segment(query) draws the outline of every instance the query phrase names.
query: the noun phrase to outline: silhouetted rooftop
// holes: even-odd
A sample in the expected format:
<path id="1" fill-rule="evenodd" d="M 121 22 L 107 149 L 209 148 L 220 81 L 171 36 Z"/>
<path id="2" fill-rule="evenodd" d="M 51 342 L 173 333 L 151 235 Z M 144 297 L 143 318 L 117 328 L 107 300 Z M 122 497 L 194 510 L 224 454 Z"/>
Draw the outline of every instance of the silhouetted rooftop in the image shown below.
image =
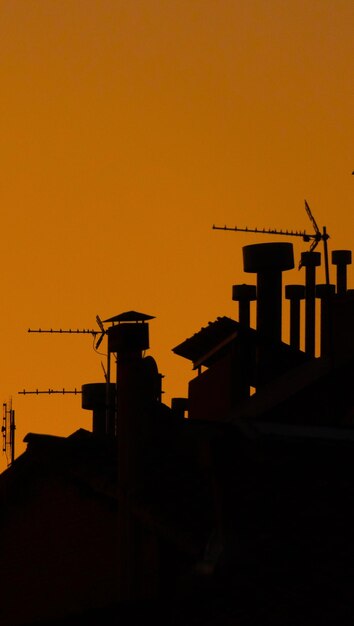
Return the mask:
<path id="1" fill-rule="evenodd" d="M 107 322 L 133 322 L 131 321 L 140 322 L 144 322 L 154 318 L 154 316 L 134 311 L 127 311 L 102 321 Z"/>
<path id="2" fill-rule="evenodd" d="M 236 321 L 225 316 L 223 317 L 218 317 L 216 321 L 208 323 L 208 326 L 204 327 L 192 336 L 171 350 L 176 354 L 190 360 L 195 363 L 207 355 L 218 346 L 227 342 L 236 336 L 235 334 L 240 328 L 240 324 Z M 203 366 L 208 364 L 203 362 Z"/>

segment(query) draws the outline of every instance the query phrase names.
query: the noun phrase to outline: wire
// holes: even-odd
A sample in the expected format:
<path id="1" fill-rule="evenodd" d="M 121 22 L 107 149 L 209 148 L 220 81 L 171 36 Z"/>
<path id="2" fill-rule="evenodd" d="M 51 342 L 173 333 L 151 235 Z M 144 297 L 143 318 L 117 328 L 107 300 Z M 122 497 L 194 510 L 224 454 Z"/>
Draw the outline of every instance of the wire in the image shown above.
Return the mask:
<path id="1" fill-rule="evenodd" d="M 95 348 L 95 336 L 93 339 L 93 343 L 92 345 L 93 349 L 96 353 L 96 354 L 107 357 L 108 355 L 108 353 L 103 353 L 99 351 Z"/>

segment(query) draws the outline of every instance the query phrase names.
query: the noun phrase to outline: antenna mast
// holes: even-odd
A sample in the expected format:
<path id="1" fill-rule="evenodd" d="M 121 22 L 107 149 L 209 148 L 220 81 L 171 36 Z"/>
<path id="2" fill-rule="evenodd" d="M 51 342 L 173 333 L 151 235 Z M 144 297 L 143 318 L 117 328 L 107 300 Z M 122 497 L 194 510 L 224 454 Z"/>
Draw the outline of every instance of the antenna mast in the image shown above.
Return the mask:
<path id="1" fill-rule="evenodd" d="M 247 228 L 249 227 L 241 228 L 236 226 L 232 227 L 224 226 L 219 226 L 213 225 L 213 229 L 218 230 L 231 231 L 261 234 L 282 236 L 301 237 L 305 243 L 313 240 L 310 249 L 311 253 L 317 246 L 320 241 L 323 241 L 324 247 L 325 274 L 326 278 L 326 284 L 328 285 L 330 281 L 329 273 L 328 250 L 327 240 L 330 239 L 325 226 L 323 227 L 322 234 L 313 216 L 307 201 L 305 199 L 305 209 L 310 220 L 314 228 L 315 233 L 308 233 L 304 230 L 300 231 L 290 230 L 283 230 L 267 228 Z M 301 267 L 301 262 L 299 268 Z"/>
<path id="2" fill-rule="evenodd" d="M 2 451 L 6 454 L 8 461 L 8 466 L 14 462 L 15 456 L 15 412 L 12 408 L 12 398 L 8 403 L 6 402 L 3 403 L 3 423 L 2 428 L 3 442 L 3 446 Z M 7 453 L 8 449 L 10 453 L 10 461 Z"/>
<path id="3" fill-rule="evenodd" d="M 94 349 L 97 351 L 107 332 L 104 327 L 104 325 L 99 315 L 96 315 L 96 320 L 99 330 L 89 329 L 40 329 L 28 329 L 28 333 L 70 334 L 91 334 L 94 339 Z M 106 418 L 108 424 L 109 418 L 110 392 L 110 379 L 111 363 L 110 365 L 111 357 L 109 349 L 107 355 L 107 368 L 105 368 L 101 362 L 106 383 L 106 408 L 107 413 Z M 31 394 L 35 395 L 44 394 L 52 395 L 53 394 L 78 394 L 83 393 L 75 388 L 74 390 L 64 390 L 66 389 L 58 390 L 51 389 L 45 390 L 29 390 L 31 391 L 23 390 L 17 393 L 25 395 Z M 99 335 L 97 341 L 96 339 L 97 335 Z"/>

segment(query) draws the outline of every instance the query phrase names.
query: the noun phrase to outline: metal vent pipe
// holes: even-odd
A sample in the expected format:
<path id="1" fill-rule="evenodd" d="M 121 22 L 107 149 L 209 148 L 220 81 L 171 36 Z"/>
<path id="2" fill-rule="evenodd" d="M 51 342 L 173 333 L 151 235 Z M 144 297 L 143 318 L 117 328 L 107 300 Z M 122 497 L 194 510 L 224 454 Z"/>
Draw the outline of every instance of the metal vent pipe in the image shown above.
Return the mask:
<path id="1" fill-rule="evenodd" d="M 305 347 L 305 351 L 311 356 L 315 356 L 315 299 L 316 295 L 315 291 L 316 287 L 316 268 L 321 264 L 321 255 L 319 252 L 309 251 L 301 253 L 301 265 L 305 267 Z"/>
<path id="2" fill-rule="evenodd" d="M 352 254 L 350 250 L 336 250 L 332 252 L 332 264 L 336 265 L 337 271 L 337 276 L 336 280 L 337 288 L 336 295 L 345 295 L 347 291 L 347 265 L 350 265 L 352 262 Z"/>
<path id="3" fill-rule="evenodd" d="M 285 296 L 290 302 L 290 344 L 293 348 L 298 349 L 300 348 L 300 303 L 305 297 L 305 288 L 303 285 L 295 284 L 285 286 Z"/>
<path id="4" fill-rule="evenodd" d="M 335 285 L 329 284 L 318 284 L 316 287 L 316 297 L 321 300 L 321 328 L 320 351 L 321 357 L 326 356 L 332 356 L 333 350 L 332 310 L 331 307 L 332 300 L 335 293 Z"/>
<path id="5" fill-rule="evenodd" d="M 232 299 L 239 302 L 239 321 L 241 325 L 249 327 L 250 325 L 250 302 L 256 300 L 256 287 L 253 285 L 240 284 L 233 285 L 232 292 Z"/>
<path id="6" fill-rule="evenodd" d="M 257 330 L 269 339 L 276 342 L 281 342 L 282 302 L 282 272 L 294 268 L 293 244 L 289 243 L 266 243 L 264 244 L 256 244 L 243 247 L 244 272 L 257 273 Z"/>

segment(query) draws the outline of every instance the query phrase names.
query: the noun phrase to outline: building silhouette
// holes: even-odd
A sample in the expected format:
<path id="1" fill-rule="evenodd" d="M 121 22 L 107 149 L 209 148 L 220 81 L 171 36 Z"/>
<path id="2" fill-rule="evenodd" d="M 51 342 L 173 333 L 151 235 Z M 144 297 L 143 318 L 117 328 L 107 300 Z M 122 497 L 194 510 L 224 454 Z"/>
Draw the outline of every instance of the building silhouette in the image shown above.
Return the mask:
<path id="1" fill-rule="evenodd" d="M 82 408 L 93 411 L 92 432 L 80 430 L 65 438 L 31 433 L 26 436 L 27 449 L 0 477 L 0 562 L 2 566 L 0 617 L 3 626 L 130 623 L 131 619 L 152 619 L 158 624 L 318 624 L 348 623 L 352 615 L 354 492 L 354 404 L 352 385 L 354 370 L 354 291 L 347 288 L 347 267 L 351 261 L 350 251 L 334 251 L 331 259 L 337 270 L 336 285 L 316 285 L 317 251 L 303 254 L 305 285 L 287 285 L 285 295 L 290 307 L 290 343 L 282 342 L 283 273 L 294 266 L 292 244 L 267 243 L 244 247 L 244 272 L 256 274 L 256 285 L 233 285 L 233 298 L 239 305 L 238 321 L 222 315 L 172 349 L 175 354 L 190 361 L 196 374 L 190 381 L 187 398 L 173 398 L 170 408 L 162 402 L 161 375 L 154 357 L 144 355 L 149 346 L 149 316 L 131 310 L 107 320 L 108 352 L 117 355 L 115 382 L 86 384 L 82 388 Z M 320 356 L 316 356 L 315 298 L 320 304 Z M 305 322 L 305 350 L 300 349 L 300 325 Z M 256 306 L 256 328 L 250 328 L 250 307 Z M 303 299 L 305 319 L 301 319 Z"/>

